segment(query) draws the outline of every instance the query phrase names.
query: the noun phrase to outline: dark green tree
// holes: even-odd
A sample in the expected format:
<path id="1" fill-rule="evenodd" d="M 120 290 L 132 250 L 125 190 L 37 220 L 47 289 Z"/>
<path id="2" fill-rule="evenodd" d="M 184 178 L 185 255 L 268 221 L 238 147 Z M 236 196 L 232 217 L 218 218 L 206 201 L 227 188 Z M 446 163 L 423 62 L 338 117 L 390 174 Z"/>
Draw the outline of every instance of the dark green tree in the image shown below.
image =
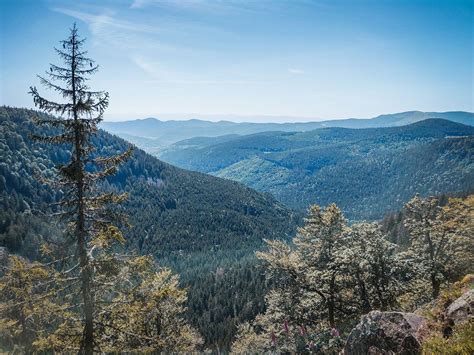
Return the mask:
<path id="1" fill-rule="evenodd" d="M 87 84 L 89 76 L 97 72 L 98 67 L 93 60 L 87 57 L 87 51 L 82 49 L 85 39 L 80 39 L 75 23 L 67 39 L 59 42 L 63 45 L 61 49 L 54 48 L 62 60 L 63 66 L 51 64 L 46 76 L 39 76 L 41 82 L 44 86 L 57 92 L 65 100 L 61 103 L 49 100 L 40 95 L 36 87 L 30 87 L 30 93 L 33 97 L 35 105 L 46 113 L 53 114 L 58 117 L 37 118 L 36 122 L 40 125 L 48 125 L 57 129 L 57 135 L 41 136 L 33 136 L 40 141 L 56 144 L 67 144 L 71 146 L 71 154 L 68 162 L 57 166 L 58 178 L 51 184 L 64 192 L 60 203 L 60 214 L 67 225 L 76 247 L 75 255 L 80 272 L 81 297 L 83 321 L 83 332 L 80 344 L 80 352 L 92 354 L 96 342 L 94 338 L 94 276 L 96 269 L 93 262 L 98 249 L 112 247 L 114 241 L 124 242 L 120 231 L 110 223 L 117 217 L 117 213 L 110 208 L 114 203 L 118 203 L 126 199 L 126 194 L 106 193 L 98 194 L 94 188 L 98 181 L 114 174 L 119 164 L 126 160 L 131 154 L 131 148 L 120 154 L 108 157 L 98 157 L 94 155 L 94 148 L 91 143 L 91 137 L 98 132 L 98 126 L 109 103 L 109 94 L 103 91 L 92 91 Z"/>

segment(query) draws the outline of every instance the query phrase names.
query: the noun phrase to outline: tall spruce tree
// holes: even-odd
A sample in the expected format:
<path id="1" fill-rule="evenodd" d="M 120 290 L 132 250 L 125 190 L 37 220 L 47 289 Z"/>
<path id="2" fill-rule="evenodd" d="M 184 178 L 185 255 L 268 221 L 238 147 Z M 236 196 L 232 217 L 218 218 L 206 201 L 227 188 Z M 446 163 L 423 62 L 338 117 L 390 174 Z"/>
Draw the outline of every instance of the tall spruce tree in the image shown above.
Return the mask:
<path id="1" fill-rule="evenodd" d="M 47 113 L 58 117 L 39 118 L 35 121 L 40 125 L 48 125 L 58 129 L 58 134 L 47 136 L 33 136 L 37 140 L 49 143 L 71 145 L 71 155 L 68 162 L 57 166 L 59 178 L 52 183 L 64 192 L 63 197 L 59 204 L 61 208 L 61 215 L 65 221 L 73 238 L 76 249 L 75 255 L 80 271 L 83 324 L 83 331 L 80 347 L 80 353 L 92 354 L 95 342 L 94 335 L 94 274 L 95 270 L 91 261 L 94 257 L 94 249 L 108 247 L 114 241 L 124 242 L 120 231 L 110 223 L 116 215 L 109 207 L 111 204 L 121 202 L 126 198 L 126 194 L 105 193 L 100 195 L 94 188 L 98 181 L 115 173 L 118 165 L 127 159 L 131 154 L 131 148 L 121 154 L 108 157 L 96 157 L 90 140 L 98 131 L 98 125 L 108 104 L 109 96 L 107 92 L 99 91 L 91 91 L 87 84 L 88 77 L 97 72 L 98 67 L 82 48 L 85 40 L 79 38 L 75 23 L 67 39 L 62 41 L 62 49 L 54 48 L 63 62 L 63 66 L 51 65 L 46 77 L 39 76 L 42 85 L 59 93 L 65 101 L 61 103 L 49 100 L 40 95 L 36 87 L 31 87 L 30 92 L 37 107 Z"/>

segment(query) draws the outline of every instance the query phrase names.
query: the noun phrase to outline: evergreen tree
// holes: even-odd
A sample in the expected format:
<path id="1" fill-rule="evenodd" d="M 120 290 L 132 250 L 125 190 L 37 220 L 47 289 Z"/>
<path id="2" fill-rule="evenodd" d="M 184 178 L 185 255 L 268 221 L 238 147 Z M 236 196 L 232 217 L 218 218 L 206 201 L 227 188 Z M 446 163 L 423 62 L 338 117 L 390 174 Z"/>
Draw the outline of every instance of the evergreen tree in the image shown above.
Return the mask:
<path id="1" fill-rule="evenodd" d="M 322 312 L 321 318 L 326 320 L 331 327 L 335 327 L 337 318 L 347 316 L 351 311 L 347 307 L 347 303 L 344 299 L 344 292 L 341 292 L 345 285 L 347 277 L 342 271 L 339 254 L 348 248 L 344 235 L 348 228 L 344 217 L 341 211 L 335 204 L 331 204 L 322 212 L 318 206 L 311 206 L 303 227 L 299 229 L 298 235 L 294 240 L 297 250 L 300 267 L 308 279 L 309 288 L 319 296 Z"/>
<path id="2" fill-rule="evenodd" d="M 104 277 L 102 281 L 110 286 L 105 288 L 100 292 L 103 305 L 98 313 L 97 321 L 100 349 L 107 352 L 152 352 L 156 353 L 189 352 L 195 351 L 197 346 L 201 345 L 202 341 L 198 333 L 181 318 L 182 314 L 186 310 L 185 305 L 187 298 L 186 291 L 179 288 L 179 281 L 178 276 L 172 274 L 168 268 L 156 268 L 151 257 L 144 256 L 127 259 L 124 266 L 119 264 L 120 271 L 113 281 L 113 286 L 109 282 L 108 277 Z M 111 303 L 106 301 L 112 299 Z"/>
<path id="3" fill-rule="evenodd" d="M 415 261 L 421 269 L 421 276 L 430 283 L 432 296 L 433 299 L 439 296 L 441 286 L 445 281 L 454 279 L 466 273 L 473 260 L 473 241 L 472 237 L 474 221 L 473 202 L 472 196 L 464 201 L 460 199 L 450 199 L 447 205 L 443 207 L 438 199 L 433 197 L 424 199 L 417 195 L 405 205 L 406 214 L 404 224 L 410 236 L 410 244 L 409 251 Z"/>
<path id="4" fill-rule="evenodd" d="M 31 263 L 21 257 L 13 256 L 7 257 L 9 267 L 5 269 L 0 282 L 0 349 L 4 350 L 9 349 L 20 352 L 32 353 L 39 334 L 60 321 L 57 315 L 68 305 L 52 302 L 56 294 L 62 291 L 59 287 L 61 275 L 53 267 L 37 262 Z"/>
<path id="5" fill-rule="evenodd" d="M 347 247 L 343 253 L 339 253 L 340 263 L 347 274 L 352 275 L 352 280 L 355 298 L 359 300 L 357 307 L 363 315 L 374 309 L 385 311 L 394 308 L 398 303 L 397 298 L 406 290 L 408 282 L 413 275 L 410 269 L 411 265 L 403 258 L 403 254 L 398 253 L 399 249 L 397 245 L 388 241 L 386 235 L 384 235 L 378 223 L 364 223 L 353 224 L 345 235 Z"/>
<path id="6" fill-rule="evenodd" d="M 150 256 L 140 256 L 120 253 L 119 247 L 126 242 L 120 229 L 112 223 L 120 217 L 123 222 L 125 217 L 116 204 L 124 200 L 127 194 L 115 194 L 116 187 L 103 180 L 115 173 L 118 165 L 130 156 L 131 150 L 125 146 L 122 154 L 103 157 L 97 155 L 92 144 L 105 145 L 93 138 L 107 103 L 107 94 L 88 91 L 84 75 L 91 74 L 97 70 L 81 50 L 81 43 L 75 25 L 68 40 L 62 42 L 64 51 L 58 51 L 66 63 L 66 68 L 52 66 L 49 74 L 52 79 L 66 82 L 63 88 L 43 78 L 42 83 L 60 92 L 68 101 L 62 104 L 46 100 L 40 96 L 35 88 L 30 88 L 36 102 L 47 114 L 35 118 L 37 124 L 46 125 L 47 136 L 34 136 L 41 141 L 51 143 L 62 143 L 71 149 L 62 149 L 61 160 L 68 162 L 57 166 L 58 179 L 51 181 L 52 189 L 62 198 L 55 204 L 65 230 L 62 240 L 55 234 L 53 238 L 38 237 L 42 242 L 40 250 L 32 254 L 37 261 L 32 263 L 23 258 L 2 253 L 0 275 L 0 349 L 7 351 L 32 352 L 77 352 L 81 353 L 131 351 L 150 352 L 193 351 L 202 344 L 201 336 L 182 319 L 187 299 L 186 291 L 178 288 L 178 279 L 168 268 L 159 268 Z M 59 114 L 55 119 L 50 113 Z M 112 152 L 121 151 L 115 147 Z"/>
<path id="7" fill-rule="evenodd" d="M 107 208 L 110 204 L 123 201 L 126 196 L 114 193 L 98 194 L 94 193 L 94 186 L 98 181 L 115 173 L 118 165 L 130 156 L 131 149 L 112 157 L 93 157 L 94 148 L 91 144 L 91 136 L 97 133 L 97 128 L 108 105 L 109 94 L 102 91 L 91 91 L 87 84 L 88 76 L 97 72 L 98 68 L 82 49 L 85 39 L 79 39 L 75 23 L 67 40 L 61 41 L 62 49 L 55 49 L 65 66 L 51 65 L 48 74 L 49 79 L 39 76 L 41 83 L 48 88 L 57 91 L 66 101 L 62 103 L 54 102 L 41 96 L 35 86 L 30 88 L 30 92 L 37 107 L 47 113 L 59 115 L 58 118 L 37 119 L 37 124 L 54 126 L 60 129 L 57 135 L 49 136 L 34 136 L 35 139 L 45 142 L 57 144 L 72 144 L 72 152 L 69 162 L 58 166 L 59 179 L 54 182 L 55 186 L 64 190 L 64 196 L 60 203 L 62 214 L 72 233 L 76 247 L 76 256 L 79 262 L 81 286 L 82 310 L 84 318 L 84 328 L 81 349 L 85 354 L 92 354 L 94 347 L 94 289 L 93 285 L 94 273 L 92 262 L 94 258 L 94 248 L 107 246 L 112 239 L 123 243 L 123 238 L 119 230 L 110 224 L 113 212 Z"/>
<path id="8" fill-rule="evenodd" d="M 348 318 L 357 314 L 354 304 L 353 293 L 350 288 L 353 276 L 346 273 L 345 260 L 340 256 L 346 251 L 347 243 L 345 235 L 349 228 L 342 213 L 334 203 L 322 210 L 316 205 L 310 207 L 304 225 L 293 240 L 295 249 L 281 241 L 266 241 L 270 249 L 266 252 L 258 252 L 257 257 L 264 261 L 267 279 L 274 285 L 265 298 L 267 308 L 265 313 L 258 316 L 252 324 L 248 323 L 239 326 L 237 337 L 232 349 L 238 351 L 246 347 L 257 350 L 300 352 L 308 350 L 314 351 L 333 352 L 338 350 L 342 344 L 339 332 L 336 327 L 341 326 Z"/>

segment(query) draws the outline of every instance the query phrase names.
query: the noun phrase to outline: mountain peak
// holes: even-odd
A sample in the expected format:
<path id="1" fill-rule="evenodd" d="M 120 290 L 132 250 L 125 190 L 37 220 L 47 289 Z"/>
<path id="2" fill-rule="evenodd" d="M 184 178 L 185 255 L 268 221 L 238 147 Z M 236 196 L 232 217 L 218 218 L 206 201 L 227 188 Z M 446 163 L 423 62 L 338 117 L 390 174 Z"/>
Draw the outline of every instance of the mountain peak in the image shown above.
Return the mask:
<path id="1" fill-rule="evenodd" d="M 156 122 L 154 121 L 163 122 L 158 119 L 159 118 L 150 117 L 146 117 L 148 118 L 139 119 L 136 121 L 147 122 Z M 125 122 L 127 122 L 126 120 Z"/>

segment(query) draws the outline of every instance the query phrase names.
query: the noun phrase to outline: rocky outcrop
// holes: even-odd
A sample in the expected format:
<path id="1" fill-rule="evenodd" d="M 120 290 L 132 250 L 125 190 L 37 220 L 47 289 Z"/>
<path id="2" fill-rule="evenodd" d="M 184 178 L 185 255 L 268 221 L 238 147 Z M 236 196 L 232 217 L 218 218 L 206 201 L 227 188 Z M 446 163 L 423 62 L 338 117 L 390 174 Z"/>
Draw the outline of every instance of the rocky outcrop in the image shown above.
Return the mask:
<path id="1" fill-rule="evenodd" d="M 454 324 L 458 324 L 463 322 L 469 319 L 474 317 L 474 289 L 471 289 L 463 294 L 463 295 L 450 304 L 446 311 L 446 318 Z"/>
<path id="2" fill-rule="evenodd" d="M 424 318 L 412 313 L 373 311 L 362 317 L 360 322 L 351 332 L 347 340 L 344 350 L 344 354 L 407 354 L 417 354 L 421 352 L 421 331 L 426 322 Z"/>

